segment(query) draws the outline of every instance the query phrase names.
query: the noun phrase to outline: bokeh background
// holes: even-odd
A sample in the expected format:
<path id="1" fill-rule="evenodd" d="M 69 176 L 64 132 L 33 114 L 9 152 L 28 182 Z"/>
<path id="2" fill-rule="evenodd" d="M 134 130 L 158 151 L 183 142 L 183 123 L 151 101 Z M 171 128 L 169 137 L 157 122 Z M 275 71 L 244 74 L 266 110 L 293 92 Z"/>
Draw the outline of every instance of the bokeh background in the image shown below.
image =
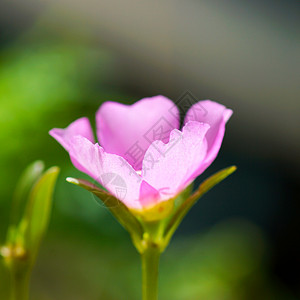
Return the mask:
<path id="1" fill-rule="evenodd" d="M 233 109 L 234 114 L 228 125 L 223 145 L 217 160 L 197 181 L 197 185 L 215 171 L 233 164 L 238 165 L 238 171 L 203 197 L 187 216 L 161 260 L 160 287 L 160 299 L 179 300 L 300 299 L 300 235 L 299 172 L 300 159 L 299 76 L 299 1 L 260 1 L 200 1 L 90 0 L 46 0 L 10 1 L 0 0 L 0 239 L 4 242 L 14 185 L 24 168 L 35 159 L 43 159 L 47 166 L 58 165 L 62 170 L 58 181 L 52 218 L 48 234 L 43 244 L 32 280 L 31 298 L 39 300 L 82 299 L 132 300 L 140 298 L 140 267 L 139 256 L 131 244 L 128 235 L 104 207 L 98 205 L 89 193 L 67 183 L 65 177 L 70 176 L 84 178 L 71 164 L 67 154 L 47 133 L 52 127 L 64 127 L 77 118 L 87 115 L 94 125 L 94 113 L 103 101 L 110 100 L 130 104 L 143 97 L 163 94 L 176 102 L 188 90 L 198 99 L 213 99 Z M 0 299 L 8 299 L 8 283 L 6 270 L 0 265 Z"/>

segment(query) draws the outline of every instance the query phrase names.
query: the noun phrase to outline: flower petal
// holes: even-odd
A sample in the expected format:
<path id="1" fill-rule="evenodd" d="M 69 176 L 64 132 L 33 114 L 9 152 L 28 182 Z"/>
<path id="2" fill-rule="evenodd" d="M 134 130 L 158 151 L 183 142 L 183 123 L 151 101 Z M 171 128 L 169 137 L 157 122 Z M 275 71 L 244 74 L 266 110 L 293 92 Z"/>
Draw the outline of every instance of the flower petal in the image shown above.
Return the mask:
<path id="1" fill-rule="evenodd" d="M 202 162 L 206 155 L 207 151 L 207 144 L 205 136 L 209 128 L 208 124 L 193 121 L 186 124 L 183 128 L 182 132 L 176 129 L 171 132 L 170 140 L 168 144 L 158 141 L 153 142 L 147 151 L 144 158 L 143 162 L 142 177 L 152 186 L 160 192 L 162 199 L 168 199 L 176 195 L 190 183 L 195 177 L 195 171 L 201 166 Z"/>
<path id="2" fill-rule="evenodd" d="M 140 176 L 136 172 L 128 163 L 127 161 L 118 155 L 106 153 L 103 148 L 97 144 L 93 144 L 87 139 L 81 136 L 74 136 L 70 143 L 70 149 L 69 153 L 74 166 L 81 171 L 87 174 L 97 181 L 112 194 L 130 208 L 140 209 L 141 205 L 139 201 L 139 193 L 142 180 Z"/>
<path id="3" fill-rule="evenodd" d="M 160 197 L 160 196 L 159 192 L 148 183 L 144 180 L 143 180 L 140 187 L 140 197 L 139 195 L 141 205 L 144 207 L 152 206 L 153 205 L 157 203 Z"/>
<path id="4" fill-rule="evenodd" d="M 184 121 L 185 124 L 190 121 L 194 121 L 203 122 L 209 124 L 210 128 L 207 133 L 206 136 L 208 147 L 207 154 L 201 167 L 197 172 L 200 174 L 211 164 L 216 157 L 220 149 L 224 135 L 225 131 L 225 125 L 231 116 L 233 111 L 218 103 L 208 100 L 203 100 L 205 101 L 200 101 L 192 106 L 188 111 Z"/>
<path id="5" fill-rule="evenodd" d="M 154 140 L 162 140 L 166 143 L 169 139 L 170 133 L 174 128 L 179 128 L 178 109 L 172 101 L 162 95 L 149 98 L 145 98 L 130 106 L 114 102 L 105 102 L 99 109 L 96 115 L 97 131 L 97 135 L 101 145 L 107 152 L 119 155 L 123 157 L 137 170 L 141 170 L 142 160 L 147 149 Z"/>
<path id="6" fill-rule="evenodd" d="M 73 137 L 77 135 L 83 136 L 89 140 L 93 143 L 94 143 L 94 138 L 92 129 L 89 121 L 88 118 L 84 117 L 79 119 L 78 119 L 70 124 L 67 128 L 63 129 L 59 128 L 55 128 L 49 131 L 49 134 L 55 139 L 68 151 L 69 151 L 70 147 L 70 142 Z"/>

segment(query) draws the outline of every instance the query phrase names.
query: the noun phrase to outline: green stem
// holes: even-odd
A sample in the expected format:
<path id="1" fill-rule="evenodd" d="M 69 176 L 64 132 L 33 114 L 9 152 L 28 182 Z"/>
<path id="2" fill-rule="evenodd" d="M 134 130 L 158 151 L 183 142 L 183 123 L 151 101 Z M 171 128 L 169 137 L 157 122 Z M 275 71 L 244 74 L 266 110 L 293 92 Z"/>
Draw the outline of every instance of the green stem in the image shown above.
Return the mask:
<path id="1" fill-rule="evenodd" d="M 158 247 L 153 247 L 149 246 L 141 255 L 142 263 L 142 288 L 143 300 L 157 300 L 158 298 L 158 274 L 160 254 L 160 251 Z"/>
<path id="2" fill-rule="evenodd" d="M 29 298 L 29 289 L 30 275 L 30 271 L 20 272 L 13 272 L 12 270 L 11 275 L 11 300 L 28 300 Z"/>

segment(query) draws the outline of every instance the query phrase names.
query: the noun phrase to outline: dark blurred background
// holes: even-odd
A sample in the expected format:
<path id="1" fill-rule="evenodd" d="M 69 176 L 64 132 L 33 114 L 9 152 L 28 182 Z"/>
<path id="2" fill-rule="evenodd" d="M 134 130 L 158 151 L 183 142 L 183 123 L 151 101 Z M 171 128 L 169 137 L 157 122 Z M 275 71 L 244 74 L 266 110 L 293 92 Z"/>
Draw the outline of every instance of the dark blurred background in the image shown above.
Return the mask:
<path id="1" fill-rule="evenodd" d="M 126 233 L 105 208 L 98 205 L 90 194 L 64 181 L 67 176 L 84 177 L 71 165 L 67 153 L 47 134 L 52 127 L 64 127 L 77 118 L 87 115 L 94 125 L 94 113 L 102 102 L 112 100 L 130 104 L 143 97 L 163 94 L 176 102 L 187 90 L 198 100 L 213 99 L 233 109 L 234 114 L 228 125 L 223 145 L 218 157 L 211 167 L 197 180 L 197 184 L 216 171 L 233 164 L 238 166 L 238 171 L 202 198 L 187 216 L 161 260 L 160 287 L 160 299 L 172 300 L 259 299 L 299 299 L 300 295 L 300 224 L 299 179 L 300 151 L 299 58 L 299 1 L 207 1 L 186 1 L 56 0 L 0 1 L 0 239 L 4 242 L 12 194 L 15 184 L 23 169 L 33 160 L 42 159 L 48 166 L 59 165 L 62 169 L 55 195 L 55 203 L 49 231 L 42 248 L 32 281 L 32 299 L 44 300 L 53 299 L 140 299 L 140 269 L 139 258 Z M 8 299 L 8 280 L 4 268 L 0 265 L 0 299 Z"/>

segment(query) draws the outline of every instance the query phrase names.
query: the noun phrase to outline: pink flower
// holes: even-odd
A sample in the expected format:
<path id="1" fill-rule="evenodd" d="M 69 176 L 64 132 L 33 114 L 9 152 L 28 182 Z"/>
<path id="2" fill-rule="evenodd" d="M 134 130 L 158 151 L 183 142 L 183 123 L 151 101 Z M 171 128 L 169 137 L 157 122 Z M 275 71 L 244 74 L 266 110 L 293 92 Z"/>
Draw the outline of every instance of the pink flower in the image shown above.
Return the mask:
<path id="1" fill-rule="evenodd" d="M 87 118 L 81 118 L 73 122 L 65 129 L 52 129 L 50 133 L 69 153 L 72 162 L 76 168 L 85 173 L 97 181 L 131 210 L 142 211 L 150 208 L 169 199 L 173 199 L 210 165 L 216 157 L 221 146 L 225 130 L 225 125 L 233 111 L 220 104 L 209 100 L 201 101 L 193 105 L 188 111 L 181 132 L 179 128 L 179 111 L 172 101 L 163 96 L 156 96 L 149 98 L 145 98 L 129 106 L 114 102 L 105 102 L 96 113 L 97 135 L 100 145 L 95 142 L 91 126 Z"/>

